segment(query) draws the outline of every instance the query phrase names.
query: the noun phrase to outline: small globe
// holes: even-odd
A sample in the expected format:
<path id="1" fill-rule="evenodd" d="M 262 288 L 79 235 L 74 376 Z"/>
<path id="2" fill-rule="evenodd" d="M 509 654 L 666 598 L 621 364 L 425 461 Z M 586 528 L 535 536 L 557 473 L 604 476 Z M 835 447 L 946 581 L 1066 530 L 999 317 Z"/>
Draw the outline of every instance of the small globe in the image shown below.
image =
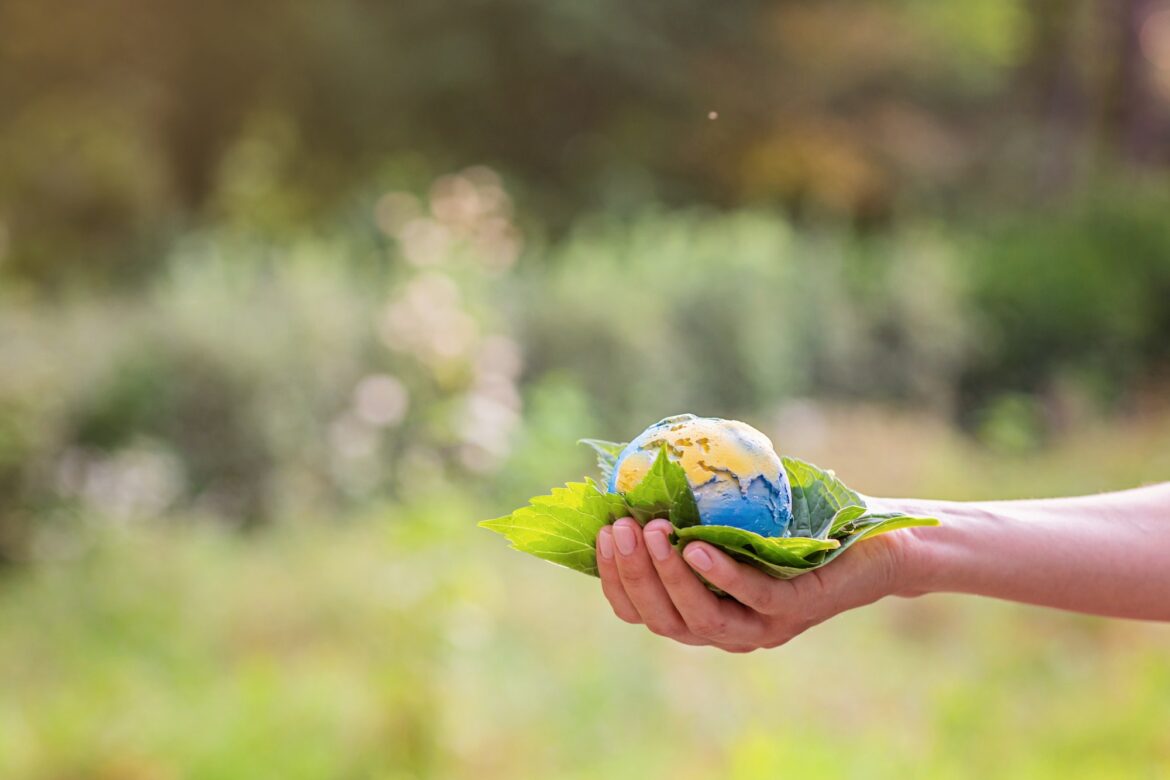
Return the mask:
<path id="1" fill-rule="evenodd" d="M 733 526 L 770 537 L 783 535 L 791 520 L 792 495 L 787 475 L 768 437 L 743 422 L 718 418 L 701 418 L 691 414 L 682 414 L 666 418 L 649 427 L 627 445 L 619 455 L 607 486 L 610 492 L 629 492 L 644 478 L 664 446 L 671 460 L 683 467 L 697 502 L 701 524 Z"/>

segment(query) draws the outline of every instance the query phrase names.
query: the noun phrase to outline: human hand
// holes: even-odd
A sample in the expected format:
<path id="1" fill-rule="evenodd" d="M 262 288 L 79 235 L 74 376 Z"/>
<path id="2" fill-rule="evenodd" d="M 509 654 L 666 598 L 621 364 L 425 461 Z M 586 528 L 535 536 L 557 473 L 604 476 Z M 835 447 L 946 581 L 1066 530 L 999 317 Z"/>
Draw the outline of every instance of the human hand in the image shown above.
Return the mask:
<path id="1" fill-rule="evenodd" d="M 623 518 L 599 531 L 596 552 L 603 592 L 617 616 L 626 622 L 646 625 L 653 633 L 690 645 L 709 645 L 735 653 L 779 646 L 811 627 L 843 611 L 876 601 L 887 595 L 912 593 L 914 550 L 913 535 L 901 531 L 878 536 L 858 544 L 830 564 L 790 580 L 776 579 L 746 564 L 739 563 L 709 544 L 698 541 L 689 543 L 681 556 L 668 541 L 673 528 L 666 520 L 652 520 L 643 529 L 631 518 Z M 734 598 L 720 597 L 709 591 L 697 574 Z"/>

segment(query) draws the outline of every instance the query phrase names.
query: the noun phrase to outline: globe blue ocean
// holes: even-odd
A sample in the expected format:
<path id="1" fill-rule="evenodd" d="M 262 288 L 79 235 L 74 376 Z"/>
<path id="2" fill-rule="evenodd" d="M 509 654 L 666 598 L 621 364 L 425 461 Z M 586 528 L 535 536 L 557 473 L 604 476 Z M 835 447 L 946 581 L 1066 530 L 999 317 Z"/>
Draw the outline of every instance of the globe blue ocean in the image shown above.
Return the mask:
<path id="1" fill-rule="evenodd" d="M 768 437 L 756 429 L 740 421 L 681 414 L 664 419 L 647 428 L 625 447 L 619 455 L 607 486 L 609 492 L 627 492 L 640 482 L 664 447 L 670 459 L 683 467 L 697 502 L 701 524 L 733 526 L 770 537 L 783 536 L 791 521 L 792 494 L 787 474 Z"/>

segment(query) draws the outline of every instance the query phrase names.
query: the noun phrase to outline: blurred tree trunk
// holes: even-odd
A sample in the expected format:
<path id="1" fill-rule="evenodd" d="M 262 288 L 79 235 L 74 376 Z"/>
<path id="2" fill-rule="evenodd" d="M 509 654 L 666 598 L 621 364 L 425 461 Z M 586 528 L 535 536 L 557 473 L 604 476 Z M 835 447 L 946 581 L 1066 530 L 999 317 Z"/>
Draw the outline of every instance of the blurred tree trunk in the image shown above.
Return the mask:
<path id="1" fill-rule="evenodd" d="M 1038 0 L 1034 5 L 1032 54 L 1026 67 L 1025 79 L 1027 96 L 1041 111 L 1041 143 L 1037 153 L 1034 185 L 1037 194 L 1044 199 L 1066 190 L 1078 173 L 1076 163 L 1091 121 L 1082 74 L 1077 64 L 1086 47 L 1079 21 L 1078 4 L 1060 0 Z"/>
<path id="2" fill-rule="evenodd" d="M 1170 111 L 1165 98 L 1159 94 L 1153 80 L 1152 69 L 1142 50 L 1142 28 L 1160 4 L 1148 0 L 1105 0 L 1105 10 L 1116 25 L 1113 38 L 1116 49 L 1114 75 L 1106 84 L 1109 108 L 1105 120 L 1105 139 L 1119 160 L 1136 168 L 1163 165 L 1170 161 Z"/>

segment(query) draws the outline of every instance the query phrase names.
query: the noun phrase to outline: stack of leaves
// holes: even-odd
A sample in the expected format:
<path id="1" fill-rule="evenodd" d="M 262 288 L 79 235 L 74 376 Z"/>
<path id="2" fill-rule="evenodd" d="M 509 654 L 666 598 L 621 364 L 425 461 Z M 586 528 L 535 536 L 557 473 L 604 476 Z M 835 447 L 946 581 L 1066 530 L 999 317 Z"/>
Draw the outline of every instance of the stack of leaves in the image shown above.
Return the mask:
<path id="1" fill-rule="evenodd" d="M 767 537 L 732 526 L 702 525 L 694 496 L 683 467 L 669 459 L 664 447 L 643 480 L 627 493 L 609 493 L 591 478 L 554 489 L 550 495 L 532 498 L 529 505 L 502 517 L 481 522 L 481 526 L 505 535 L 515 549 L 596 577 L 595 541 L 599 529 L 621 517 L 632 517 L 643 525 L 655 518 L 666 519 L 676 528 L 671 540 L 678 550 L 699 539 L 720 549 L 732 557 L 779 578 L 789 579 L 828 563 L 858 541 L 885 532 L 912 526 L 938 525 L 937 519 L 894 513 L 871 513 L 860 495 L 847 487 L 831 473 L 796 458 L 781 457 L 792 488 L 792 520 L 782 537 Z M 596 451 L 604 482 L 613 469 L 624 444 L 592 440 L 582 440 Z"/>

